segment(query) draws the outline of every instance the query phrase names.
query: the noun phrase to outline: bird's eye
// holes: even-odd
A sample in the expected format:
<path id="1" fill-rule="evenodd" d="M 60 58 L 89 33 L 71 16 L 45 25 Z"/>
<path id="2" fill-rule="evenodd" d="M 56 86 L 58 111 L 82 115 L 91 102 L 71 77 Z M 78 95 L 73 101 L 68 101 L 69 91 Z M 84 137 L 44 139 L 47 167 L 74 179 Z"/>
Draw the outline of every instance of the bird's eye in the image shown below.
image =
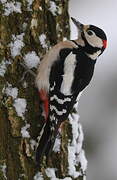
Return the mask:
<path id="1" fill-rule="evenodd" d="M 94 32 L 90 30 L 89 31 L 88 29 L 87 34 L 90 36 L 94 35 Z"/>

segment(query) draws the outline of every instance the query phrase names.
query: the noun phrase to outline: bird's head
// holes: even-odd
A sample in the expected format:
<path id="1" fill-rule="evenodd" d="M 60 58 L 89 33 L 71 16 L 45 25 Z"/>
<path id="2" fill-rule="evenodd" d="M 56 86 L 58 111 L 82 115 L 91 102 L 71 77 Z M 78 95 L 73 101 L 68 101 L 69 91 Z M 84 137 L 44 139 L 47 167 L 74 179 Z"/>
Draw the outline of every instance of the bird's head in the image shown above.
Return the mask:
<path id="1" fill-rule="evenodd" d="M 101 29 L 100 28 L 93 25 L 84 25 L 78 21 L 74 18 L 71 18 L 75 25 L 77 26 L 78 30 L 78 39 L 80 40 L 79 42 L 83 41 L 82 42 L 81 44 L 84 49 L 84 51 L 88 54 L 94 56 L 92 55 L 97 54 L 97 56 L 101 55 L 105 49 L 107 45 L 107 38 L 105 32 Z M 95 57 L 94 58 L 95 60 Z"/>

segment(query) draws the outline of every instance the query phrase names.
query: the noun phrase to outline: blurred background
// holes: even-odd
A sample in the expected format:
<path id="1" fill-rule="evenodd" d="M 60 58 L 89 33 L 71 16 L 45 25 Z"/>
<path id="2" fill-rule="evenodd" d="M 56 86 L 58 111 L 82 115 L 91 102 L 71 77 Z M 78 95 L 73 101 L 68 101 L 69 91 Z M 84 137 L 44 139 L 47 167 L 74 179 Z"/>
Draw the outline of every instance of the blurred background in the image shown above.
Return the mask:
<path id="1" fill-rule="evenodd" d="M 106 33 L 108 38 L 108 46 L 103 55 L 99 58 L 97 62 L 93 79 L 88 88 L 84 92 L 80 99 L 79 108 L 80 120 L 83 126 L 85 136 L 85 140 L 84 145 L 86 150 L 86 154 L 88 162 L 87 180 L 117 180 L 117 18 L 117 1 L 115 0 L 70 0 L 69 10 L 70 16 L 74 17 L 82 23 L 87 24 L 92 24 L 98 26 L 103 29 Z M 71 21 L 71 39 L 75 39 L 77 36 L 77 32 L 75 26 Z"/>

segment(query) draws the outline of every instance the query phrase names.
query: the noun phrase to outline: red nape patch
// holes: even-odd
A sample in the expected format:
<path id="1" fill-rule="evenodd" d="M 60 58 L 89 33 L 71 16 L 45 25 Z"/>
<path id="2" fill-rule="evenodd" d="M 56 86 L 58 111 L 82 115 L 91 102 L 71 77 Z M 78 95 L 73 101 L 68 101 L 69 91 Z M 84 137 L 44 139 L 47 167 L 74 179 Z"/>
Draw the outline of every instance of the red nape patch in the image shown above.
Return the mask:
<path id="1" fill-rule="evenodd" d="M 106 48 L 107 46 L 107 40 L 103 40 L 103 47 Z"/>
<path id="2" fill-rule="evenodd" d="M 39 93 L 40 98 L 43 103 L 44 110 L 45 114 L 45 118 L 47 122 L 48 114 L 49 109 L 48 111 L 49 105 L 47 92 L 44 90 L 40 90 Z"/>

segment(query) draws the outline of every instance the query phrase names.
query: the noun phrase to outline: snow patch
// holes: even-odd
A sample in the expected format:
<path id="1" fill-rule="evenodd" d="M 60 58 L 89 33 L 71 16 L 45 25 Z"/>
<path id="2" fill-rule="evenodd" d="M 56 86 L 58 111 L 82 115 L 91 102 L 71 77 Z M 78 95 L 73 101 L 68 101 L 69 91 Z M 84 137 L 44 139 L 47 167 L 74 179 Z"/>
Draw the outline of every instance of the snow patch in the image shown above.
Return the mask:
<path id="1" fill-rule="evenodd" d="M 54 152 L 60 152 L 61 139 L 57 137 L 55 141 L 55 143 L 53 149 Z"/>
<path id="2" fill-rule="evenodd" d="M 62 13 L 62 7 L 58 7 L 58 11 L 57 11 L 60 16 Z"/>
<path id="3" fill-rule="evenodd" d="M 32 68 L 35 67 L 35 69 L 40 62 L 40 59 L 39 58 L 36 54 L 35 51 L 34 51 L 27 53 L 24 57 L 24 61 L 26 65 L 26 67 L 27 65 L 30 70 Z"/>
<path id="4" fill-rule="evenodd" d="M 26 130 L 30 128 L 30 124 L 26 124 L 25 126 L 21 128 L 21 131 L 22 137 L 26 138 L 30 138 L 30 135 L 28 131 Z"/>
<path id="5" fill-rule="evenodd" d="M 7 65 L 12 64 L 6 60 L 2 60 L 2 62 L 0 64 L 0 76 L 4 77 L 5 74 L 7 69 Z"/>
<path id="6" fill-rule="evenodd" d="M 56 169 L 54 168 L 47 168 L 45 171 L 47 176 L 52 180 L 72 180 L 72 178 L 70 177 L 66 177 L 63 179 L 57 178 L 55 173 Z"/>
<path id="7" fill-rule="evenodd" d="M 15 86 L 14 89 L 11 84 L 10 85 L 9 82 L 7 87 L 3 89 L 3 94 L 4 92 L 7 96 L 11 96 L 12 97 L 14 101 L 13 106 L 14 106 L 18 116 L 23 118 L 21 119 L 24 119 L 24 112 L 25 114 L 27 104 L 26 99 L 22 98 L 17 98 L 18 94 L 18 90 Z"/>
<path id="8" fill-rule="evenodd" d="M 5 90 L 6 95 L 9 96 L 10 96 L 14 99 L 16 99 L 18 94 L 18 89 L 15 87 L 14 89 L 11 84 L 8 84 L 8 86 Z"/>
<path id="9" fill-rule="evenodd" d="M 22 84 L 23 88 L 27 88 L 28 86 L 28 84 L 25 80 Z"/>
<path id="10" fill-rule="evenodd" d="M 39 172 L 34 176 L 34 180 L 44 180 L 43 176 L 41 172 Z"/>
<path id="11" fill-rule="evenodd" d="M 0 165 L 0 168 L 2 172 L 5 179 L 7 179 L 6 173 L 7 167 L 5 163 L 2 165 Z"/>
<path id="12" fill-rule="evenodd" d="M 27 9 L 28 7 L 28 11 L 32 11 L 31 7 L 34 0 L 27 0 L 28 4 Z"/>
<path id="13" fill-rule="evenodd" d="M 2 5 L 3 4 L 7 2 L 7 0 L 1 0 Z"/>
<path id="14" fill-rule="evenodd" d="M 48 47 L 46 43 L 46 35 L 45 34 L 41 34 L 39 37 L 40 43 L 41 44 L 43 48 L 47 48 Z"/>
<path id="15" fill-rule="evenodd" d="M 25 31 L 27 27 L 27 23 L 24 22 L 22 26 L 23 27 L 23 31 Z"/>
<path id="16" fill-rule="evenodd" d="M 88 162 L 87 161 L 86 159 L 84 150 L 81 150 L 78 156 L 78 161 L 79 161 L 81 165 L 81 169 L 83 170 L 84 173 L 86 171 Z"/>
<path id="17" fill-rule="evenodd" d="M 55 3 L 56 2 L 50 1 L 50 7 L 49 9 L 55 17 L 56 14 L 57 12 L 57 7 Z"/>
<path id="18" fill-rule="evenodd" d="M 53 179 L 51 180 L 55 180 L 52 178 L 57 178 L 56 177 L 55 173 L 55 169 L 53 168 L 47 168 L 45 171 L 47 176 L 50 178 L 51 178 Z"/>
<path id="19" fill-rule="evenodd" d="M 25 99 L 23 98 L 18 98 L 16 99 L 15 100 L 13 106 L 14 106 L 19 117 L 23 117 L 21 118 L 24 119 L 24 114 L 26 110 L 27 103 Z"/>
<path id="20" fill-rule="evenodd" d="M 84 136 L 82 126 L 79 122 L 79 124 L 78 127 L 79 125 L 78 129 L 79 133 L 78 138 L 76 142 L 77 144 L 78 142 L 78 145 L 76 149 L 76 153 L 79 154 L 82 149 L 83 142 L 84 140 Z"/>
<path id="21" fill-rule="evenodd" d="M 4 14 L 5 16 L 9 16 L 10 14 L 14 12 L 19 13 L 21 13 L 21 4 L 22 3 L 18 2 L 13 1 L 15 2 L 8 2 L 4 0 L 2 0 L 4 4 L 5 9 L 3 10 L 5 10 Z"/>
<path id="22" fill-rule="evenodd" d="M 35 140 L 31 139 L 30 141 L 31 149 L 34 150 L 35 150 L 36 145 L 37 147 L 37 142 Z"/>
<path id="23" fill-rule="evenodd" d="M 68 160 L 69 168 L 68 166 L 69 174 L 69 175 L 75 178 L 76 178 L 81 175 L 85 176 L 86 171 L 87 167 L 87 162 L 84 151 L 82 148 L 84 137 L 84 136 L 81 124 L 79 122 L 79 117 L 77 108 L 78 104 L 78 101 L 74 107 L 76 112 L 77 113 L 71 113 L 73 114 L 69 115 L 69 119 L 70 125 L 71 123 L 73 137 L 72 142 L 69 143 L 68 148 Z M 77 167 L 80 164 L 81 167 L 78 172 L 76 169 L 76 165 Z"/>
<path id="24" fill-rule="evenodd" d="M 33 28 L 37 28 L 38 22 L 36 18 L 33 18 L 31 21 L 31 26 L 32 30 Z"/>
<path id="25" fill-rule="evenodd" d="M 76 163 L 76 159 L 75 150 L 74 146 L 69 145 L 68 148 L 68 161 L 69 165 L 68 169 L 69 171 L 69 175 L 75 178 L 79 177 L 80 173 L 81 172 L 76 171 L 76 166 L 75 168 Z"/>
<path id="26" fill-rule="evenodd" d="M 20 50 L 21 52 L 22 47 L 24 47 L 23 39 L 24 33 L 23 33 L 19 35 L 14 36 L 16 35 L 12 35 L 12 42 L 10 43 L 11 53 L 12 57 L 14 57 L 18 55 L 20 55 Z"/>
<path id="27" fill-rule="evenodd" d="M 27 1 L 29 5 L 30 6 L 31 6 L 34 0 L 27 0 Z"/>

